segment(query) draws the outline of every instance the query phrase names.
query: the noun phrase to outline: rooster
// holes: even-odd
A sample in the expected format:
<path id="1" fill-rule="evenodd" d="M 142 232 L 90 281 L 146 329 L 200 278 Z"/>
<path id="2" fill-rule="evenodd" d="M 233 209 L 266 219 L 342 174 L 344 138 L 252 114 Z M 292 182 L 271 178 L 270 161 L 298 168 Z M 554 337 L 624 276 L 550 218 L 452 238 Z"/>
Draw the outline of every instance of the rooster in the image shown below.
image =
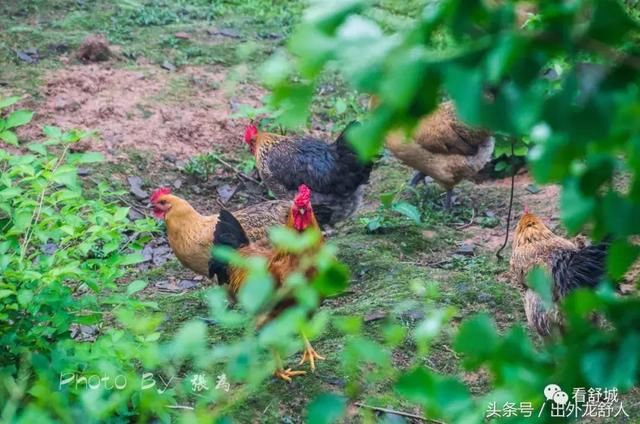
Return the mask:
<path id="1" fill-rule="evenodd" d="M 282 286 L 287 278 L 292 272 L 300 270 L 300 254 L 251 243 L 240 222 L 229 212 L 222 210 L 213 235 L 213 246 L 224 246 L 236 249 L 241 256 L 246 257 L 258 256 L 265 257 L 268 263 L 268 269 L 278 287 Z M 320 229 L 311 204 L 311 191 L 305 185 L 301 185 L 291 205 L 286 226 L 300 232 L 312 229 L 320 234 Z M 246 269 L 232 266 L 218 259 L 212 258 L 209 264 L 209 270 L 210 276 L 216 275 L 220 284 L 227 284 L 230 294 L 234 298 L 247 279 Z M 325 359 L 316 352 L 306 336 L 302 334 L 305 346 L 304 353 L 299 365 L 309 361 L 311 369 L 315 371 L 315 361 Z M 292 377 L 305 374 L 305 372 L 288 369 L 284 369 L 281 359 L 278 354 L 274 353 L 277 366 L 275 376 L 289 382 Z M 286 308 L 291 306 L 296 302 L 291 298 L 284 298 L 270 313 L 259 320 L 260 325 L 277 316 Z M 312 268 L 305 271 L 307 279 L 312 279 L 316 271 Z M 319 248 L 322 243 L 321 234 L 318 243 L 314 248 Z"/>
<path id="2" fill-rule="evenodd" d="M 150 200 L 153 208 L 153 213 L 156 218 L 165 220 L 169 245 L 176 256 L 184 266 L 201 275 L 208 276 L 208 263 L 213 242 L 213 232 L 219 219 L 219 215 L 204 216 L 199 213 L 185 200 L 171 194 L 171 188 L 160 188 L 153 193 Z M 250 240 L 256 241 L 266 238 L 268 228 L 272 226 L 286 223 L 289 210 L 289 203 L 284 201 L 267 201 L 247 207 L 234 213 L 247 230 L 246 233 Z"/>
<path id="3" fill-rule="evenodd" d="M 356 123 L 352 122 L 339 136 L 335 143 L 327 143 L 321 140 L 304 136 L 285 136 L 261 131 L 253 124 L 246 127 L 244 139 L 249 146 L 256 159 L 256 166 L 261 177 L 267 187 L 279 198 L 291 199 L 300 184 L 306 184 L 313 192 L 312 201 L 315 207 L 317 217 L 321 225 L 333 225 L 349 217 L 358 209 L 362 199 L 364 186 L 368 181 L 372 167 L 372 163 L 364 164 L 347 145 L 345 134 Z"/>
<path id="4" fill-rule="evenodd" d="M 401 161 L 417 171 L 410 183 L 414 187 L 428 175 L 446 190 L 445 208 L 450 209 L 452 202 L 452 191 L 454 186 L 464 179 L 473 179 L 484 167 L 491 160 L 495 144 L 495 140 L 489 131 L 469 127 L 457 119 L 453 102 L 443 102 L 434 112 L 420 120 L 411 140 L 406 140 L 403 131 L 394 131 L 388 134 L 386 141 L 386 147 Z M 369 102 L 369 110 L 377 105 L 377 99 L 372 97 Z"/>
<path id="5" fill-rule="evenodd" d="M 595 288 L 605 275 L 605 263 L 608 243 L 580 247 L 568 240 L 556 235 L 536 216 L 525 207 L 525 212 L 517 225 L 513 242 L 510 269 L 513 278 L 521 287 L 525 288 L 524 305 L 529 326 L 543 336 L 550 336 L 555 329 L 562 330 L 563 322 L 557 303 L 573 290 L 582 287 Z M 553 305 L 548 311 L 536 292 L 527 287 L 525 282 L 527 273 L 536 266 L 540 266 L 549 271 L 552 278 L 552 290 Z"/>

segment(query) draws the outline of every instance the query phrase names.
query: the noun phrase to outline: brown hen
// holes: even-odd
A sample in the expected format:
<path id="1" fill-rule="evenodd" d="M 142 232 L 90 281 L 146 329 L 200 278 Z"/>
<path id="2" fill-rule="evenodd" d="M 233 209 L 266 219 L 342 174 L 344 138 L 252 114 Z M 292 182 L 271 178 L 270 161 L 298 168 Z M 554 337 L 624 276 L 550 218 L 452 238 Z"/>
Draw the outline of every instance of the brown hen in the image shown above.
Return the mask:
<path id="1" fill-rule="evenodd" d="M 415 186 L 427 176 L 432 178 L 447 191 L 445 203 L 445 208 L 450 209 L 452 201 L 452 188 L 464 179 L 473 180 L 476 176 L 492 158 L 495 142 L 490 132 L 482 129 L 472 128 L 460 121 L 456 115 L 454 104 L 449 101 L 443 103 L 433 112 L 420 120 L 411 140 L 407 140 L 402 131 L 393 131 L 388 134 L 386 141 L 386 147 L 400 160 L 417 171 L 410 183 Z M 370 101 L 370 108 L 376 105 L 377 101 L 373 97 Z"/>

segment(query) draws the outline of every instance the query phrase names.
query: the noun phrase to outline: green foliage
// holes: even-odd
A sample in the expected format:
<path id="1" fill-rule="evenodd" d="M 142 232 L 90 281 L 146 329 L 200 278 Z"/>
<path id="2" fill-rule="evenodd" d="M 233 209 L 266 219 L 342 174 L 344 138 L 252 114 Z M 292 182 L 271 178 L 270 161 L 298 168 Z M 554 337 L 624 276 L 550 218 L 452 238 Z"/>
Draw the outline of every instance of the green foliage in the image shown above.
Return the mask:
<path id="1" fill-rule="evenodd" d="M 222 168 L 232 166 L 236 169 L 244 174 L 248 174 L 255 168 L 255 160 L 252 156 L 242 161 L 234 160 L 220 154 L 210 152 L 205 154 L 193 157 L 184 165 L 183 172 L 194 176 L 203 181 L 206 181 L 211 175 L 215 175 Z"/>
<path id="2" fill-rule="evenodd" d="M 289 42 L 288 53 L 278 53 L 265 81 L 273 90 L 270 104 L 281 112 L 278 120 L 288 126 L 306 122 L 313 91 L 325 71 L 338 70 L 352 89 L 379 97 L 380 103 L 351 136 L 362 157 L 371 158 L 380 151 L 386 133 L 393 128 L 412 129 L 419 119 L 435 108 L 443 91 L 455 102 L 459 116 L 467 123 L 492 129 L 499 134 L 496 171 L 511 172 L 511 148 L 516 158 L 528 157 L 529 169 L 539 184 L 559 183 L 563 185 L 561 208 L 563 222 L 572 233 L 590 227 L 596 239 L 608 235 L 625 240 L 640 233 L 636 218 L 640 207 L 637 143 L 639 128 L 632 117 L 639 111 L 637 49 L 638 25 L 617 1 L 584 0 L 568 3 L 536 2 L 537 11 L 521 28 L 515 23 L 517 2 L 464 2 L 456 0 L 429 2 L 416 20 L 391 34 L 385 34 L 366 2 L 358 0 L 338 3 L 314 2 Z M 561 382 L 564 387 L 577 387 L 586 383 L 629 387 L 638 381 L 638 360 L 634 343 L 640 329 L 634 322 L 636 298 L 620 299 L 606 289 L 596 292 L 578 291 L 567 299 L 563 309 L 569 324 L 565 337 L 534 351 L 524 332 L 516 326 L 500 337 L 487 316 L 472 319 L 461 326 L 456 346 L 470 370 L 485 367 L 493 374 L 493 389 L 482 400 L 526 400 L 540 405 L 542 388 L 548 381 Z M 398 378 L 397 393 L 423 407 L 428 414 L 453 422 L 481 422 L 483 405 L 472 401 L 462 382 L 420 367 Z M 618 278 L 625 274 L 639 254 L 636 246 L 628 241 L 613 243 L 608 262 L 610 274 Z M 538 269 L 531 278 L 531 285 L 549 305 L 552 300 L 548 277 Z M 595 310 L 607 317 L 612 328 L 594 329 L 588 318 Z M 615 182 L 623 172 L 630 177 L 629 190 L 623 192 Z M 378 229 L 384 221 L 373 218 L 367 225 Z M 620 368 L 610 372 L 605 364 L 617 363 Z"/>
<path id="3" fill-rule="evenodd" d="M 1 140 L 8 144 L 16 146 L 18 145 L 18 139 L 13 129 L 26 124 L 31 121 L 33 114 L 31 111 L 25 110 L 16 110 L 3 117 L 0 115 L 0 140 Z M 21 99 L 18 97 L 11 97 L 0 100 L 0 114 L 2 114 L 3 109 L 7 108 L 18 102 Z"/>

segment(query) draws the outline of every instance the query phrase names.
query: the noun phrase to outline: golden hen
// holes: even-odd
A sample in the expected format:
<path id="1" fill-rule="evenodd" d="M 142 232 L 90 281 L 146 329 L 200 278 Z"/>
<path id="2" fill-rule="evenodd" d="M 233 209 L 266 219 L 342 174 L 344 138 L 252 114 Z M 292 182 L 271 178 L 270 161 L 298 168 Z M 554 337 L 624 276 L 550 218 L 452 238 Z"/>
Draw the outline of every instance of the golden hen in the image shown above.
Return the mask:
<path id="1" fill-rule="evenodd" d="M 525 208 L 525 212 L 517 225 L 514 237 L 510 262 L 510 271 L 515 282 L 525 289 L 524 300 L 525 312 L 529 326 L 543 336 L 548 336 L 556 330 L 563 330 L 563 320 L 557 304 L 572 290 L 582 287 L 594 288 L 605 276 L 605 263 L 608 243 L 580 247 L 568 240 L 554 234 L 540 219 Z M 536 266 L 541 266 L 550 273 L 552 280 L 552 292 L 553 306 L 548 310 L 536 292 L 526 286 L 526 275 Z"/>
<path id="2" fill-rule="evenodd" d="M 169 245 L 176 256 L 183 265 L 200 275 L 209 276 L 209 266 L 210 250 L 213 243 L 213 233 L 219 218 L 217 214 L 206 216 L 199 214 L 186 200 L 171 194 L 170 188 L 161 188 L 152 193 L 151 200 L 154 217 L 165 220 Z M 252 241 L 264 239 L 267 235 L 268 228 L 272 226 L 286 223 L 289 210 L 289 202 L 281 201 L 268 201 L 249 206 L 234 213 L 245 229 L 247 237 Z"/>

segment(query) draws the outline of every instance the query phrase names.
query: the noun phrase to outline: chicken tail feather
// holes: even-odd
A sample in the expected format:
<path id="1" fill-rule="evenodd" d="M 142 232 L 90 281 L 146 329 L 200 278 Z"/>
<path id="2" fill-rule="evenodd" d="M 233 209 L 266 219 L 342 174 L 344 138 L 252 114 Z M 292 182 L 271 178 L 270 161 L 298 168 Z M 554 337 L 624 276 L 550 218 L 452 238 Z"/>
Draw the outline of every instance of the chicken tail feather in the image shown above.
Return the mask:
<path id="1" fill-rule="evenodd" d="M 554 287 L 554 297 L 557 299 L 562 298 L 568 294 L 571 290 L 584 287 L 593 288 L 597 286 L 602 280 L 605 275 L 606 269 L 606 257 L 609 244 L 606 242 L 595 245 L 589 246 L 576 251 L 561 250 L 554 253 L 552 257 L 552 273 L 555 284 Z"/>
<path id="2" fill-rule="evenodd" d="M 220 213 L 214 230 L 213 241 L 213 247 L 224 246 L 235 249 L 245 246 L 249 244 L 249 239 L 239 221 L 228 211 L 223 209 Z M 209 260 L 209 277 L 211 278 L 216 274 L 219 284 L 227 284 L 229 280 L 229 272 L 227 263 L 212 256 Z"/>
<path id="3" fill-rule="evenodd" d="M 363 163 L 354 150 L 349 144 L 346 135 L 351 129 L 362 125 L 356 121 L 352 121 L 347 126 L 339 135 L 335 142 L 336 150 L 339 162 L 340 169 L 338 171 L 340 175 L 344 175 L 346 179 L 356 181 L 355 187 L 367 183 L 373 167 L 373 162 Z"/>

